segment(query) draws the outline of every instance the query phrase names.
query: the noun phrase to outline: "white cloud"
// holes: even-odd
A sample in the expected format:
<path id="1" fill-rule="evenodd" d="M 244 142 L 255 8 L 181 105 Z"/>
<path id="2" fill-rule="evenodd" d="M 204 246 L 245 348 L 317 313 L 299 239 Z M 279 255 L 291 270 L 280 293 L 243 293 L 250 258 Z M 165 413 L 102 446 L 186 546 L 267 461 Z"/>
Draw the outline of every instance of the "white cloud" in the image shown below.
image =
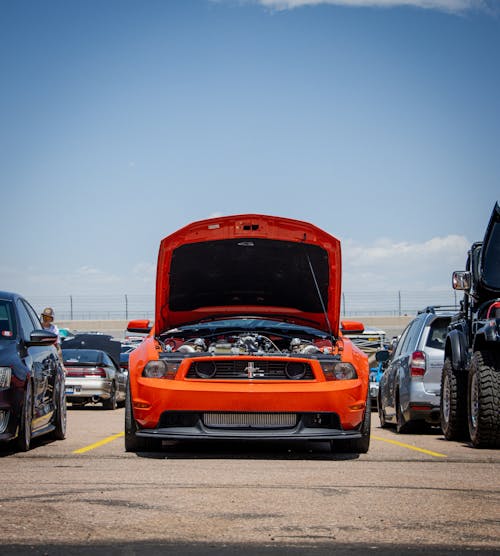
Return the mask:
<path id="1" fill-rule="evenodd" d="M 292 9 L 307 6 L 314 6 L 322 4 L 326 4 L 350 7 L 380 7 L 385 8 L 407 6 L 428 9 L 434 9 L 452 12 L 461 12 L 473 9 L 488 9 L 491 3 L 487 0 L 257 0 L 258 3 L 266 7 L 279 10 Z"/>
<path id="2" fill-rule="evenodd" d="M 342 242 L 343 271 L 343 290 L 430 290 L 449 289 L 453 270 L 463 269 L 470 242 L 464 236 L 449 235 L 444 237 L 436 237 L 420 243 L 398 242 L 387 239 L 376 240 L 371 244 L 362 244 L 348 239 Z"/>

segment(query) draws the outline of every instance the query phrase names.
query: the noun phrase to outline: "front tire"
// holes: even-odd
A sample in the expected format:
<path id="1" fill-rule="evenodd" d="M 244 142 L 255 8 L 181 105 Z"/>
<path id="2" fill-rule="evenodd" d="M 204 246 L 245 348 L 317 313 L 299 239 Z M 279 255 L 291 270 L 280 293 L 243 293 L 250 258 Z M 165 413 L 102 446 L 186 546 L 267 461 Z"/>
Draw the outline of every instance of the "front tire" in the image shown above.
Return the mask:
<path id="1" fill-rule="evenodd" d="M 468 380 L 468 424 L 471 441 L 475 448 L 500 446 L 500 371 L 498 367 L 499 358 L 493 351 L 475 351 L 472 357 Z"/>
<path id="2" fill-rule="evenodd" d="M 331 449 L 333 452 L 350 453 L 357 453 L 359 454 L 368 452 L 370 443 L 371 417 L 371 400 L 368 396 L 363 421 L 361 427 L 361 438 L 342 440 L 331 440 Z"/>
<path id="3" fill-rule="evenodd" d="M 125 445 L 125 451 L 128 452 L 151 451 L 157 451 L 161 444 L 155 439 L 150 439 L 136 436 L 136 433 L 139 429 L 133 415 L 132 403 L 130 387 L 129 385 L 126 392 L 125 407 L 125 431 L 124 435 Z"/>
<path id="4" fill-rule="evenodd" d="M 31 381 L 28 379 L 25 392 L 22 412 L 21 415 L 21 421 L 19 427 L 19 431 L 17 439 L 17 446 L 20 451 L 27 452 L 30 448 L 32 430 L 33 408 L 33 401 Z"/>
<path id="5" fill-rule="evenodd" d="M 65 386 L 64 381 L 61 381 L 59 388 L 58 400 L 58 404 L 56 408 L 55 429 L 52 434 L 52 437 L 57 440 L 64 440 L 66 436 L 67 414 L 67 406 L 66 401 Z"/>
<path id="6" fill-rule="evenodd" d="M 461 440 L 466 438 L 467 432 L 466 389 L 465 371 L 454 371 L 450 357 L 446 357 L 443 366 L 441 382 L 440 409 L 441 428 L 446 439 L 449 440 Z"/>

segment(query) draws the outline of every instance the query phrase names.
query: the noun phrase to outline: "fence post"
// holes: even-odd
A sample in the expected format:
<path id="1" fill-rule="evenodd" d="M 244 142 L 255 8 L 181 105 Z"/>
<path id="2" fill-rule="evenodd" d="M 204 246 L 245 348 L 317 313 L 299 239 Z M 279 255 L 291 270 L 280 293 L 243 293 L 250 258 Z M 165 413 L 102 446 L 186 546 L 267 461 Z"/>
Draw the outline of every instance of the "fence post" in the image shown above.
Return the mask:
<path id="1" fill-rule="evenodd" d="M 398 316 L 401 316 L 401 292 L 402 291 L 398 290 Z"/>
<path id="2" fill-rule="evenodd" d="M 126 293 L 125 295 L 125 320 L 129 321 L 128 320 L 128 297 Z"/>
<path id="3" fill-rule="evenodd" d="M 73 299 L 71 294 L 70 297 L 70 320 L 73 320 Z"/>

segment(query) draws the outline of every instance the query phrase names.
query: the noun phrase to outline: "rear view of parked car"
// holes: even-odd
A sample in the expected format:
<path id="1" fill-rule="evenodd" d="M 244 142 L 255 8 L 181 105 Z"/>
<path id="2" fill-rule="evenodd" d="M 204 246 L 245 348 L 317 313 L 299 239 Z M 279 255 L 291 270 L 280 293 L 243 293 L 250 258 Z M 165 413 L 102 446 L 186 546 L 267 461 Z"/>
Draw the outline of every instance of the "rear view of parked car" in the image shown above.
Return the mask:
<path id="1" fill-rule="evenodd" d="M 449 323 L 454 312 L 450 309 L 441 307 L 428 307 L 412 320 L 402 334 L 388 363 L 379 385 L 378 408 L 381 425 L 395 424 L 397 432 L 408 432 L 425 423 L 438 426 L 440 422 L 440 393 L 441 373 L 444 357 L 445 340 Z"/>
<path id="2" fill-rule="evenodd" d="M 125 401 L 127 375 L 119 365 L 120 343 L 105 335 L 81 334 L 75 336 L 72 340 L 68 340 L 63 343 L 63 357 L 66 370 L 66 393 L 68 401 L 75 405 L 82 405 L 102 402 L 103 408 L 112 410 L 116 409 L 117 405 Z"/>
<path id="3" fill-rule="evenodd" d="M 66 409 L 64 372 L 55 347 L 57 336 L 47 330 L 43 330 L 37 314 L 26 300 L 17 294 L 8 292 L 0 292 L 0 441 L 13 441 L 20 451 L 29 451 L 32 438 L 47 434 L 58 440 L 64 439 L 66 432 Z"/>

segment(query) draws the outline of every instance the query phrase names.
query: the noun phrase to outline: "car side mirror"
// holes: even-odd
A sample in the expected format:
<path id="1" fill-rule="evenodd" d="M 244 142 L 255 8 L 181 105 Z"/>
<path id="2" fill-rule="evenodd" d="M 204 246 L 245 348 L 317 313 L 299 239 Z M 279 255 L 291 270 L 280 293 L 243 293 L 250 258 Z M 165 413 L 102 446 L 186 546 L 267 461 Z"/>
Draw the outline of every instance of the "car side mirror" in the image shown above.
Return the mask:
<path id="1" fill-rule="evenodd" d="M 139 319 L 137 320 L 133 320 L 128 323 L 127 327 L 127 331 L 134 333 L 148 333 L 151 331 L 152 327 L 149 320 L 145 319 Z"/>
<path id="2" fill-rule="evenodd" d="M 58 337 L 57 334 L 53 333 L 49 331 L 40 329 L 41 330 L 35 330 L 31 332 L 29 342 L 25 342 L 30 346 L 45 346 L 54 345 L 57 341 Z"/>
<path id="3" fill-rule="evenodd" d="M 388 361 L 390 357 L 390 354 L 388 350 L 380 350 L 376 352 L 375 356 L 376 360 L 380 363 L 381 361 L 382 363 Z"/>
<path id="4" fill-rule="evenodd" d="M 364 325 L 362 322 L 352 321 L 341 321 L 341 331 L 348 334 L 351 333 L 363 333 L 364 331 Z"/>
<path id="5" fill-rule="evenodd" d="M 471 273 L 468 271 L 454 271 L 452 277 L 452 287 L 456 290 L 460 290 L 469 291 L 471 287 Z"/>

